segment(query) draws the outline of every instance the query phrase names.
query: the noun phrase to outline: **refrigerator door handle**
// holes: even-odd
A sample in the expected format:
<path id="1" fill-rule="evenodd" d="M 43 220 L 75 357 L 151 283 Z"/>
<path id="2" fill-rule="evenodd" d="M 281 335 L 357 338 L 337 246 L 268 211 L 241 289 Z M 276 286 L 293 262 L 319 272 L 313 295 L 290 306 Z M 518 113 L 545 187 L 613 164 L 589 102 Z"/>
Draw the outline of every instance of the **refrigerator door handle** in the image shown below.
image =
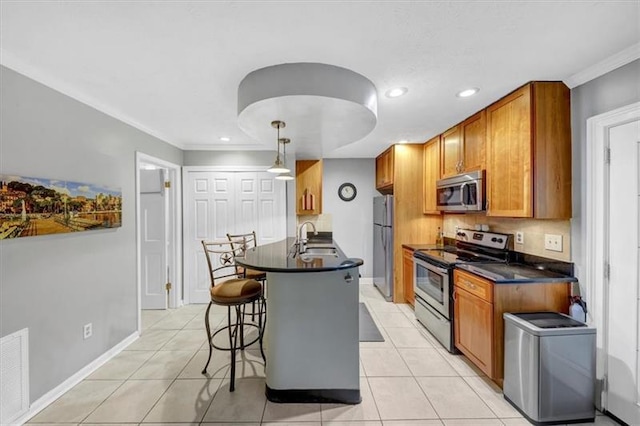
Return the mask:
<path id="1" fill-rule="evenodd" d="M 386 253 L 387 249 L 387 243 L 385 237 L 385 230 L 383 226 L 380 226 L 380 234 L 383 248 L 385 253 Z"/>

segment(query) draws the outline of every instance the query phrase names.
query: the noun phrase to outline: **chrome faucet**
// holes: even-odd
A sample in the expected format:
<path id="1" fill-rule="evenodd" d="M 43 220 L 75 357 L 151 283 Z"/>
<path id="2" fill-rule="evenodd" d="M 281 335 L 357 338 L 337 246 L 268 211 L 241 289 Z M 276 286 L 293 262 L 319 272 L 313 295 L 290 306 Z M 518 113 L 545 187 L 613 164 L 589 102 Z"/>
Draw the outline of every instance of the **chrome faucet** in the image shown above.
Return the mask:
<path id="1" fill-rule="evenodd" d="M 303 238 L 302 236 L 302 232 L 304 228 L 307 224 L 311 225 L 313 229 L 314 235 L 318 235 L 315 224 L 310 221 L 306 221 L 301 224 L 300 225 L 298 231 L 298 238 L 296 243 L 298 246 L 298 253 L 301 254 L 305 253 L 306 249 L 307 237 Z"/>

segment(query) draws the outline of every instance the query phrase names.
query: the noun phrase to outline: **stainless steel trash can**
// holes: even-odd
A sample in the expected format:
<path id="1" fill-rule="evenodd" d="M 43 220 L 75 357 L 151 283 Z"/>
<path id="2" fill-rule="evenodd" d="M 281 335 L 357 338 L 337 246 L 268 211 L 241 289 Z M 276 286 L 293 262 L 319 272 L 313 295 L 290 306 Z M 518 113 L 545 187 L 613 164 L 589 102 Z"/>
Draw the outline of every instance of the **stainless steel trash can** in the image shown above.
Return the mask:
<path id="1" fill-rule="evenodd" d="M 589 422 L 595 419 L 594 394 L 596 350 L 596 329 L 563 314 L 552 312 L 539 312 L 535 313 L 504 313 L 505 327 L 504 379 L 503 396 L 522 413 L 528 420 L 535 424 L 553 424 L 569 422 Z"/>

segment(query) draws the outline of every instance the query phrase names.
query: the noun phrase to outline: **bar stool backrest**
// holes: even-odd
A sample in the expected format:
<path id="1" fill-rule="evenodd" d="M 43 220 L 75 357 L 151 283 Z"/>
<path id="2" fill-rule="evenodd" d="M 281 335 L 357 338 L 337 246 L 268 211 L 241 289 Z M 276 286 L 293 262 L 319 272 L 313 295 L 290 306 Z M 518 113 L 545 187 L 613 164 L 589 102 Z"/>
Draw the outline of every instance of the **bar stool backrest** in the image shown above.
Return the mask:
<path id="1" fill-rule="evenodd" d="M 208 242 L 204 240 L 201 241 L 206 256 L 211 283 L 211 287 L 215 286 L 217 280 L 219 283 L 229 278 L 237 278 L 238 275 L 235 260 L 236 257 L 243 257 L 246 250 L 246 243 L 243 238 L 226 241 L 216 241 Z"/>

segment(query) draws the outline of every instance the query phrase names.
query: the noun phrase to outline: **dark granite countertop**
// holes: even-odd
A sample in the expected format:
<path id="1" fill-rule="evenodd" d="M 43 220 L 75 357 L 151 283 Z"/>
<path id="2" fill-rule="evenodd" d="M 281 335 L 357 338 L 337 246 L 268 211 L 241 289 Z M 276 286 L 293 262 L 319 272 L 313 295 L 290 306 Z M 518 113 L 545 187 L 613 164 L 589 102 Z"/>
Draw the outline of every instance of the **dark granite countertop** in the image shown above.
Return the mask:
<path id="1" fill-rule="evenodd" d="M 332 271 L 352 268 L 363 264 L 363 260 L 358 258 L 347 258 L 334 240 L 330 241 L 323 240 L 322 245 L 327 246 L 329 245 L 337 249 L 337 256 L 316 256 L 304 254 L 296 254 L 294 257 L 289 254 L 294 252 L 293 245 L 296 238 L 287 238 L 287 239 L 273 243 L 258 246 L 247 251 L 244 258 L 236 258 L 236 263 L 240 265 L 251 269 L 269 272 L 289 272 L 293 273 L 302 272 L 309 272 Z"/>
<path id="2" fill-rule="evenodd" d="M 576 282 L 578 280 L 574 277 L 538 267 L 516 263 L 472 263 L 470 264 L 459 264 L 455 266 L 460 269 L 480 276 L 499 284 L 530 283 Z"/>
<path id="3" fill-rule="evenodd" d="M 433 244 L 402 244 L 402 247 L 413 251 L 420 250 L 435 249 L 437 245 Z"/>

